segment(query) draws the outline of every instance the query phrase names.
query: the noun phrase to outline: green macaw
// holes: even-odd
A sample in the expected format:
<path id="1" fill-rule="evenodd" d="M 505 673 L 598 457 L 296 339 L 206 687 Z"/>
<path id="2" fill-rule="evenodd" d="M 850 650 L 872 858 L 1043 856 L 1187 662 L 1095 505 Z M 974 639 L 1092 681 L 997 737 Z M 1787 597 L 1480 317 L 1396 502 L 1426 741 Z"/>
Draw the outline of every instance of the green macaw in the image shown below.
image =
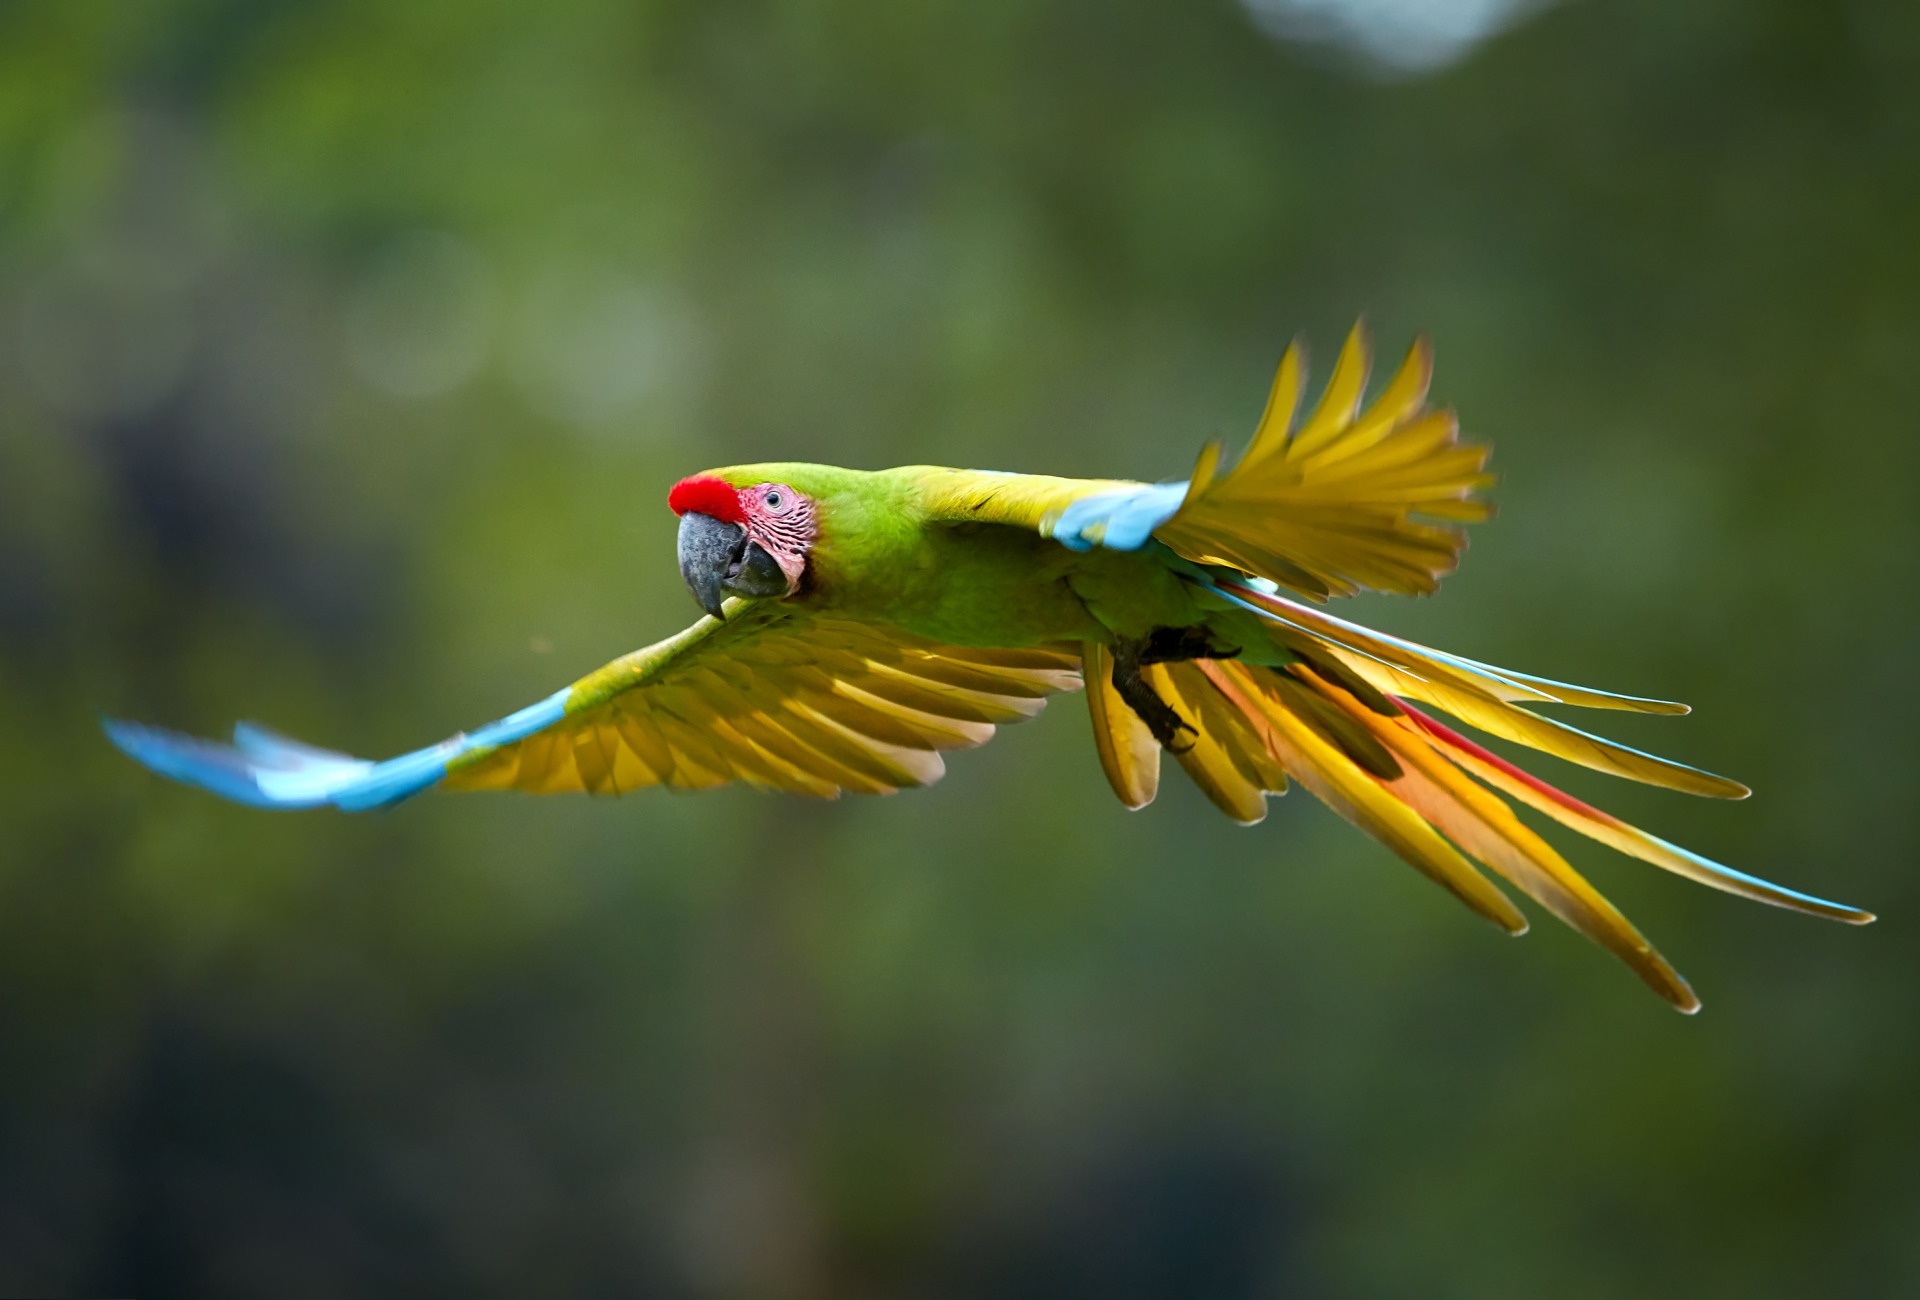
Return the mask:
<path id="1" fill-rule="evenodd" d="M 1743 784 L 1589 735 L 1531 710 L 1539 703 L 1675 715 L 1687 706 L 1587 689 L 1498 668 L 1359 627 L 1315 606 L 1362 590 L 1428 594 L 1459 561 L 1463 523 L 1484 519 L 1487 445 L 1461 441 L 1454 414 L 1427 408 L 1432 355 L 1424 340 L 1363 411 L 1370 347 L 1356 326 L 1313 413 L 1295 424 L 1303 373 L 1297 345 L 1286 352 L 1250 448 L 1230 470 L 1210 444 L 1187 482 L 1152 485 L 915 466 L 874 472 L 798 463 L 733 466 L 686 478 L 672 488 L 681 572 L 707 616 L 676 636 L 629 654 L 504 720 L 383 763 L 360 760 L 240 724 L 231 747 L 110 720 L 111 739 L 153 770 L 259 807 L 385 807 L 430 787 L 614 794 L 652 785 L 699 789 L 734 782 L 824 797 L 927 785 L 943 775 L 942 751 L 983 744 L 999 725 L 1035 715 L 1048 695 L 1085 686 L 1097 751 L 1112 789 L 1129 809 L 1150 803 L 1167 753 L 1225 814 L 1251 825 L 1292 778 L 1496 925 L 1519 935 L 1528 922 L 1476 861 L 1612 952 L 1682 1012 L 1700 1006 L 1689 986 L 1633 925 L 1513 812 L 1509 798 L 1620 851 L 1726 892 L 1828 918 L 1863 924 L 1873 916 L 1731 870 L 1628 825 L 1544 783 L 1433 717 L 1430 708 L 1480 731 L 1605 772 L 1705 796 L 1746 797 Z"/>

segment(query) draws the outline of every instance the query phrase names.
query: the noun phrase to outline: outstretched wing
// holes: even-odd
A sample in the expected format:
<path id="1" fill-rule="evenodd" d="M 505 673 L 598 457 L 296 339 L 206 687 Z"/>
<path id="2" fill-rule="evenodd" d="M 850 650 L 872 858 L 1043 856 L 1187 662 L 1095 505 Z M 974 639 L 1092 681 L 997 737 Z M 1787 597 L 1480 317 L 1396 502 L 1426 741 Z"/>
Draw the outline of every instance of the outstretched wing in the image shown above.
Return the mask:
<path id="1" fill-rule="evenodd" d="M 733 601 L 725 621 L 705 618 L 675 637 L 622 657 L 541 702 L 481 729 L 385 762 L 371 762 L 293 742 L 249 723 L 239 725 L 231 747 L 136 724 L 109 721 L 108 734 L 129 755 L 165 775 L 259 807 L 332 806 L 354 811 L 391 804 L 429 787 L 615 794 L 652 785 L 703 789 L 734 781 L 825 797 L 847 792 L 885 793 L 938 780 L 945 769 L 939 752 L 983 744 L 999 725 L 1037 714 L 1049 693 L 1079 688 L 1078 649 L 982 650 L 947 646 L 773 602 Z"/>
<path id="2" fill-rule="evenodd" d="M 1190 481 L 1155 484 L 953 472 L 932 482 L 935 514 L 950 521 L 977 520 L 1034 528 L 1072 548 L 1135 550 L 1155 538 L 1192 563 L 1226 566 L 1280 583 L 1317 599 L 1366 591 L 1429 594 L 1456 565 L 1466 537 L 1455 524 L 1485 519 L 1491 508 L 1473 495 L 1493 482 L 1482 470 L 1490 447 L 1460 441 L 1455 415 L 1425 406 L 1432 367 L 1430 346 L 1421 339 L 1371 406 L 1361 409 L 1372 353 L 1363 325 L 1355 325 L 1313 414 L 1295 426 L 1304 370 L 1298 343 L 1283 356 L 1267 406 L 1247 453 L 1225 473 L 1219 443 L 1206 446 Z"/>
<path id="3" fill-rule="evenodd" d="M 1433 362 L 1427 341 L 1416 342 L 1396 375 L 1364 411 L 1360 408 L 1370 365 L 1370 347 L 1362 325 L 1349 335 L 1314 413 L 1297 426 L 1293 423 L 1303 378 L 1298 344 L 1285 353 L 1265 412 L 1246 453 L 1229 472 L 1219 473 L 1219 445 L 1205 449 L 1180 505 L 1155 534 L 1190 561 L 1235 567 L 1321 598 L 1369 590 L 1407 594 L 1430 594 L 1455 566 L 1467 539 L 1455 524 L 1485 520 L 1491 507 L 1473 495 L 1494 482 L 1483 470 L 1490 446 L 1460 441 L 1455 414 L 1425 407 Z"/>

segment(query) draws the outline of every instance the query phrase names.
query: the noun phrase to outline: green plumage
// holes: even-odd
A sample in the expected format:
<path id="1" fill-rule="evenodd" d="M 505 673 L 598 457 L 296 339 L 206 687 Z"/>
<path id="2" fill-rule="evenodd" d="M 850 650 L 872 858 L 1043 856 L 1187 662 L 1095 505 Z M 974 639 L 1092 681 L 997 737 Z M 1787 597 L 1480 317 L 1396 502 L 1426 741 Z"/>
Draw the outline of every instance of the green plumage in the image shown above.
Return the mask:
<path id="1" fill-rule="evenodd" d="M 799 463 L 768 463 L 721 468 L 713 475 L 735 486 L 783 482 L 813 498 L 820 511 L 820 531 L 811 552 L 807 585 L 792 600 L 811 609 L 880 624 L 951 645 L 1031 647 L 1069 641 L 1143 639 L 1157 628 L 1205 625 L 1223 645 L 1270 660 L 1275 648 L 1257 620 L 1181 580 L 1173 553 L 1156 545 L 1128 552 L 1107 549 L 1073 552 L 1029 528 L 1008 527 L 1004 509 L 955 512 L 951 504 L 956 485 L 1005 480 L 1014 486 L 1044 485 L 1054 506 L 1115 485 L 1104 481 L 990 475 L 928 467 L 865 471 Z"/>

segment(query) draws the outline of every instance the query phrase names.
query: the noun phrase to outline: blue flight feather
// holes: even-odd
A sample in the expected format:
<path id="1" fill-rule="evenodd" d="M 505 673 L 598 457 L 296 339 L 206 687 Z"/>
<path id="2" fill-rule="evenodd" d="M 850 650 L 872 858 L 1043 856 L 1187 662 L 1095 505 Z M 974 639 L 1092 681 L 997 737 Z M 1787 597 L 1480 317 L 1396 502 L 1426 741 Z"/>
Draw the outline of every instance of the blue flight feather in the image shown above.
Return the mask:
<path id="1" fill-rule="evenodd" d="M 377 763 L 304 744 L 252 723 L 236 724 L 232 746 L 162 729 L 104 718 L 105 733 L 123 752 L 159 774 L 254 807 L 303 808 L 330 805 L 349 812 L 391 805 L 439 782 L 453 759 L 480 749 L 513 743 L 558 722 L 564 715 L 570 687 L 471 734 L 458 735 L 433 746 Z"/>

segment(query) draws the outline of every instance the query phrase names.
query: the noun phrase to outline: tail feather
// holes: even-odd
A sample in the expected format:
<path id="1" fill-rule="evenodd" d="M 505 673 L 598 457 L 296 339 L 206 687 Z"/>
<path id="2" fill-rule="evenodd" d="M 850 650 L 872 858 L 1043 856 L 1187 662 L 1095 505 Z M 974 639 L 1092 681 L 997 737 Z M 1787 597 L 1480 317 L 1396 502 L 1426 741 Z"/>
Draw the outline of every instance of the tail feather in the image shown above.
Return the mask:
<path id="1" fill-rule="evenodd" d="M 1546 691 L 1547 679 L 1520 680 L 1513 674 L 1394 637 L 1375 633 L 1319 611 L 1236 583 L 1220 583 L 1216 589 L 1242 605 L 1314 640 L 1382 693 L 1431 704 L 1484 731 L 1594 769 L 1635 780 L 1713 797 L 1745 798 L 1751 791 L 1740 782 L 1611 742 L 1522 708 L 1519 702 L 1580 703 L 1599 692 L 1567 687 L 1559 697 Z M 1665 706 L 1665 701 L 1632 701 Z M 1674 712 L 1670 706 L 1647 711 Z M 1631 697 L 1612 697 L 1625 704 Z"/>
<path id="2" fill-rule="evenodd" d="M 1337 706 L 1304 681 L 1289 672 L 1269 674 L 1265 684 L 1269 694 L 1278 694 L 1285 702 L 1290 711 L 1358 767 L 1379 779 L 1390 781 L 1400 776 L 1403 769 L 1393 755 L 1358 718 Z"/>
<path id="3" fill-rule="evenodd" d="M 1556 702 L 1572 706 L 1670 716 L 1682 716 L 1691 712 L 1690 706 L 1679 702 L 1613 693 L 1504 669 L 1497 669 L 1475 660 L 1454 656 L 1454 661 L 1467 667 L 1498 675 L 1500 679 L 1546 695 Z"/>
<path id="4" fill-rule="evenodd" d="M 1796 891 L 1722 865 L 1652 835 L 1571 796 L 1497 756 L 1417 710 L 1408 709 L 1409 721 L 1433 739 L 1452 761 L 1487 784 L 1592 839 L 1704 885 L 1748 899 L 1851 924 L 1867 924 L 1876 919 L 1872 913 Z"/>
<path id="5" fill-rule="evenodd" d="M 1147 680 L 1199 733 L 1191 749 L 1174 756 L 1215 803 L 1242 823 L 1260 819 L 1266 794 L 1294 780 L 1487 919 L 1516 934 L 1527 922 L 1483 867 L 1613 954 L 1677 1009 L 1690 1014 L 1701 1005 L 1688 984 L 1634 925 L 1513 810 L 1514 799 L 1601 843 L 1712 887 L 1774 905 L 1852 923 L 1872 921 L 1871 914 L 1745 875 L 1679 848 L 1568 796 L 1421 712 L 1414 703 L 1434 703 L 1480 728 L 1613 773 L 1708 795 L 1745 791 L 1733 782 L 1633 751 L 1543 718 L 1494 693 L 1519 676 L 1387 637 L 1357 649 L 1358 637 L 1322 635 L 1274 610 L 1278 643 L 1295 649 L 1299 661 L 1280 668 L 1229 659 L 1150 665 Z M 1578 688 L 1560 688 L 1567 703 L 1601 695 L 1600 707 L 1620 707 L 1616 698 Z M 1520 689 L 1544 694 L 1547 679 L 1526 679 Z M 1401 661 L 1398 667 L 1368 653 L 1374 645 Z"/>
<path id="6" fill-rule="evenodd" d="M 1625 746 L 1522 708 L 1443 682 L 1402 682 L 1395 692 L 1402 697 L 1437 707 L 1481 731 L 1611 775 L 1703 796 L 1742 799 L 1752 793 L 1745 785 L 1722 776 Z M 1389 675 L 1374 673 L 1369 662 L 1354 658 L 1348 665 L 1386 690 Z"/>
<path id="7" fill-rule="evenodd" d="M 1699 1003 L 1689 986 L 1627 918 L 1571 867 L 1561 855 L 1522 822 L 1504 802 L 1473 781 L 1435 749 L 1431 739 L 1405 717 L 1391 718 L 1367 717 L 1376 735 L 1400 757 L 1408 777 L 1395 787 L 1415 810 L 1473 857 L 1501 875 L 1558 918 L 1616 955 L 1653 989 L 1684 1012 L 1698 1011 Z"/>
<path id="8" fill-rule="evenodd" d="M 1277 626 L 1303 636 L 1348 662 L 1356 656 L 1402 674 L 1393 681 L 1445 681 L 1504 702 L 1557 702 L 1555 696 L 1519 681 L 1499 670 L 1364 627 L 1236 581 L 1216 581 L 1211 588 L 1229 601 L 1257 613 Z"/>
<path id="9" fill-rule="evenodd" d="M 1528 924 L 1512 902 L 1386 784 L 1361 768 L 1302 719 L 1280 696 L 1266 692 L 1251 668 L 1228 661 L 1201 661 L 1203 675 L 1256 727 L 1273 758 L 1321 801 L 1370 834 L 1482 916 L 1513 934 L 1524 933 Z"/>

